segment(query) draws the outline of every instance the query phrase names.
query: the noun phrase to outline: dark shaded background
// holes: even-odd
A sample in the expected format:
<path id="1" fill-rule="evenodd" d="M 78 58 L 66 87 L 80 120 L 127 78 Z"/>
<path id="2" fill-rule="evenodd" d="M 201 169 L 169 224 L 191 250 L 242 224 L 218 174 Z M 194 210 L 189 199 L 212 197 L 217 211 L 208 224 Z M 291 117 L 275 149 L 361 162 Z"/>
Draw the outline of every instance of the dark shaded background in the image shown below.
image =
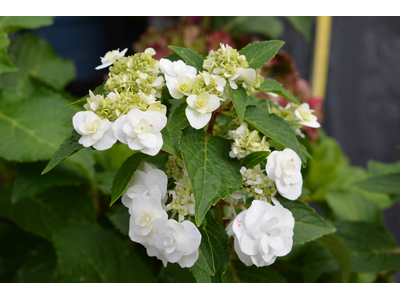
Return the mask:
<path id="1" fill-rule="evenodd" d="M 338 140 L 344 152 L 350 159 L 352 165 L 366 167 L 368 160 L 374 160 L 388 163 L 400 160 L 400 117 L 400 17 L 333 17 L 331 47 L 327 89 L 325 103 L 325 120 L 323 127 L 328 135 Z M 128 55 L 132 55 L 132 43 L 137 40 L 148 24 L 159 26 L 173 22 L 174 18 L 118 17 L 56 17 L 54 26 L 35 30 L 37 34 L 49 41 L 61 56 L 74 60 L 78 72 L 76 80 L 68 86 L 67 90 L 77 97 L 83 96 L 103 82 L 103 75 L 107 72 L 95 71 L 95 67 L 100 64 L 100 56 L 111 50 L 128 48 Z M 283 48 L 292 55 L 303 78 L 309 80 L 312 61 L 313 43 L 307 41 L 284 20 L 285 30 L 280 39 L 286 42 Z M 396 204 L 384 212 L 384 218 L 387 227 L 393 234 L 400 245 L 400 205 Z M 396 273 L 396 281 L 400 283 L 400 272 Z"/>

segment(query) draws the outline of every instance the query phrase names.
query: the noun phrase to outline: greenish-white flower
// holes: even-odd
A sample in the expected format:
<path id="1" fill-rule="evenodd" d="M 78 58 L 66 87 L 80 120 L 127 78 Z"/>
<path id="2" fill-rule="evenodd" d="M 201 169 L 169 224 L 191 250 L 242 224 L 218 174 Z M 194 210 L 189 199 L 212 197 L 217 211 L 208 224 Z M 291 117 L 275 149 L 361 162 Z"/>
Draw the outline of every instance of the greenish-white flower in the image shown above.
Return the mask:
<path id="1" fill-rule="evenodd" d="M 101 63 L 103 63 L 95 68 L 97 70 L 105 68 L 111 65 L 115 62 L 120 58 L 124 56 L 128 49 L 129 48 L 126 48 L 120 52 L 119 49 L 107 52 L 104 57 L 101 57 Z"/>
<path id="2" fill-rule="evenodd" d="M 317 121 L 317 117 L 313 114 L 315 110 L 310 109 L 309 104 L 307 103 L 303 103 L 295 110 L 296 120 L 302 125 L 314 128 L 319 128 L 320 126 L 319 122 Z"/>
<path id="3" fill-rule="evenodd" d="M 212 112 L 218 108 L 220 104 L 220 99 L 216 96 L 205 92 L 198 95 L 190 95 L 187 100 L 188 105 L 185 111 L 188 120 L 191 126 L 196 129 L 200 129 L 204 127 L 211 120 Z"/>

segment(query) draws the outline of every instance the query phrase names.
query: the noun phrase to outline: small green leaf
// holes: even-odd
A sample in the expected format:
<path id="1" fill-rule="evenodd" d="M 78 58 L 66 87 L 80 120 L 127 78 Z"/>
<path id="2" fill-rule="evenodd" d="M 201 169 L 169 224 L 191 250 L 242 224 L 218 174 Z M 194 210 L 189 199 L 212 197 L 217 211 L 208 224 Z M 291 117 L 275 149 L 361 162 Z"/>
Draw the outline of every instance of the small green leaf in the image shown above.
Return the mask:
<path id="1" fill-rule="evenodd" d="M 138 151 L 128 158 L 121 167 L 118 171 L 113 181 L 111 191 L 111 199 L 110 206 L 122 195 L 128 186 L 132 179 L 134 174 L 142 161 L 147 159 L 151 156 Z"/>
<path id="2" fill-rule="evenodd" d="M 249 64 L 249 68 L 258 69 L 262 67 L 266 63 L 270 61 L 277 53 L 280 48 L 284 45 L 284 41 L 274 40 L 269 40 L 271 41 L 257 42 L 248 45 L 244 48 L 239 51 L 240 54 L 245 56 L 247 61 Z"/>
<path id="3" fill-rule="evenodd" d="M 189 126 L 189 122 L 187 119 L 185 112 L 187 106 L 187 102 L 182 102 L 179 106 L 175 108 L 171 115 L 168 119 L 167 127 L 169 132 L 172 134 Z"/>
<path id="4" fill-rule="evenodd" d="M 166 127 L 161 130 L 163 141 L 162 150 L 177 157 L 181 158 L 181 156 L 175 145 L 175 143 L 167 127 Z"/>
<path id="5" fill-rule="evenodd" d="M 280 144 L 286 147 L 291 149 L 297 153 L 304 163 L 306 161 L 305 157 L 300 148 L 295 134 L 288 124 L 284 120 L 278 116 L 259 109 L 255 107 L 248 107 L 245 114 L 244 119 L 247 123 L 259 131 L 266 136 L 274 140 Z"/>
<path id="6" fill-rule="evenodd" d="M 393 173 L 400 173 L 400 161 L 388 164 L 370 160 L 367 165 L 368 171 L 374 175 L 375 176 L 379 175 L 383 175 Z"/>
<path id="7" fill-rule="evenodd" d="M 56 151 L 44 170 L 43 170 L 41 174 L 43 175 L 51 170 L 56 166 L 67 158 L 80 150 L 84 148 L 85 147 L 78 142 L 81 136 L 75 130 L 71 132 L 71 136 L 67 137 L 64 141 L 60 146 L 58 150 Z"/>
<path id="8" fill-rule="evenodd" d="M 259 90 L 266 93 L 273 93 L 283 97 L 290 101 L 295 103 L 296 104 L 301 105 L 301 104 L 290 92 L 283 88 L 281 84 L 275 80 L 271 78 L 265 78 L 263 83 L 262 83 L 258 89 Z"/>
<path id="9" fill-rule="evenodd" d="M 230 141 L 217 136 L 210 136 L 206 137 L 206 133 L 202 130 L 196 130 L 190 127 L 186 129 L 182 132 L 180 146 L 185 166 L 194 191 L 195 203 L 195 212 L 196 222 L 198 226 L 202 223 L 204 217 L 211 206 L 221 199 L 225 198 L 225 196 L 231 194 L 239 189 L 242 184 L 242 179 L 239 171 L 240 165 L 239 160 L 230 158 L 228 153 L 231 149 Z"/>
<path id="10" fill-rule="evenodd" d="M 52 25 L 54 17 L 50 16 L 0 16 L 0 29 L 8 33 L 8 34 L 15 31 L 25 29 L 36 29 L 40 27 Z"/>
<path id="11" fill-rule="evenodd" d="M 203 63 L 204 59 L 196 52 L 190 49 L 185 48 L 176 46 L 169 46 L 170 50 L 171 49 L 177 54 L 189 65 L 194 67 L 199 71 L 197 72 L 201 72 L 204 70 L 203 67 Z"/>
<path id="12" fill-rule="evenodd" d="M 229 90 L 229 96 L 233 103 L 240 122 L 242 125 L 245 112 L 248 99 L 248 96 L 245 89 L 239 85 L 236 90 L 232 89 L 229 85 L 228 92 Z"/>
<path id="13" fill-rule="evenodd" d="M 201 243 L 199 249 L 198 248 L 199 253 L 199 257 L 195 264 L 198 268 L 194 267 L 192 270 L 195 277 L 200 273 L 203 271 L 207 273 L 207 274 L 211 276 L 215 275 L 216 270 L 215 270 L 213 254 L 213 250 L 207 233 L 205 230 L 205 224 L 203 224 L 199 229 L 200 232 L 202 237 Z M 197 269 L 200 268 L 201 270 Z"/>
<path id="14" fill-rule="evenodd" d="M 164 58 L 170 60 L 172 62 L 177 61 L 182 59 L 178 54 L 173 52 L 173 53 L 170 54 L 166 57 Z"/>
<path id="15" fill-rule="evenodd" d="M 291 211 L 295 220 L 294 233 L 293 239 L 294 243 L 303 243 L 315 240 L 325 235 L 335 232 L 335 227 L 330 224 L 323 219 L 314 209 L 310 207 L 305 203 L 299 200 L 292 201 L 284 199 L 284 198 L 278 195 L 277 198 L 283 206 Z"/>
<path id="16" fill-rule="evenodd" d="M 330 234 L 322 237 L 315 241 L 320 244 L 326 248 L 335 258 L 339 266 L 341 273 L 342 278 L 342 282 L 348 282 L 351 271 L 352 264 L 351 259 L 352 255 L 347 246 L 339 237 L 334 234 Z"/>
<path id="17" fill-rule="evenodd" d="M 249 154 L 244 158 L 242 162 L 242 166 L 246 167 L 247 169 L 251 169 L 262 162 L 268 157 L 271 152 L 267 151 L 258 151 Z"/>

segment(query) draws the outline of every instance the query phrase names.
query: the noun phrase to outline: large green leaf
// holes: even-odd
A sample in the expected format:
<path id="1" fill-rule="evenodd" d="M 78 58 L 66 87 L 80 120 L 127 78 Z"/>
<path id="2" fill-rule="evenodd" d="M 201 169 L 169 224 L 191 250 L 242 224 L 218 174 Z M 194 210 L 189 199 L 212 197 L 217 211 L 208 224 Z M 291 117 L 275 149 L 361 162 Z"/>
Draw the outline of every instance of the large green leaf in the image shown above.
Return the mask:
<path id="1" fill-rule="evenodd" d="M 222 282 L 223 274 L 225 273 L 230 260 L 230 253 L 228 243 L 229 238 L 225 229 L 220 226 L 210 212 L 206 214 L 206 223 L 202 227 L 202 242 L 203 246 L 201 253 L 201 261 L 196 263 L 191 269 L 198 282 L 206 283 L 217 282 Z M 203 237 L 206 237 L 209 243 L 204 245 L 203 242 Z"/>
<path id="2" fill-rule="evenodd" d="M 271 78 L 265 78 L 263 83 L 262 83 L 258 89 L 259 90 L 266 93 L 273 93 L 283 97 L 290 101 L 295 103 L 299 105 L 301 104 L 290 92 L 283 88 L 281 84 L 275 80 Z"/>
<path id="3" fill-rule="evenodd" d="M 293 239 L 294 243 L 303 243 L 315 240 L 325 235 L 335 232 L 335 227 L 325 221 L 314 209 L 310 207 L 305 203 L 299 200 L 292 201 L 284 199 L 283 197 L 277 196 L 277 198 L 283 206 L 291 211 L 295 220 L 294 233 Z"/>
<path id="4" fill-rule="evenodd" d="M 4 73 L 8 73 L 15 72 L 19 69 L 10 61 L 6 48 L 0 48 L 0 74 Z"/>
<path id="5" fill-rule="evenodd" d="M 53 24 L 54 17 L 48 16 L 0 16 L 0 30 L 10 33 L 18 30 L 27 29 L 36 29 L 43 26 L 49 26 Z"/>
<path id="6" fill-rule="evenodd" d="M 187 106 L 187 102 L 182 102 L 179 106 L 175 108 L 171 115 L 168 119 L 167 127 L 168 131 L 172 134 L 189 126 L 189 122 L 187 119 L 185 112 Z"/>
<path id="7" fill-rule="evenodd" d="M 130 215 L 127 208 L 125 206 L 121 205 L 119 207 L 108 215 L 108 217 L 115 227 L 124 235 L 128 235 L 129 231 L 129 223 Z"/>
<path id="8" fill-rule="evenodd" d="M 157 281 L 151 271 L 142 260 L 135 252 L 132 244 L 125 243 L 122 239 L 108 231 L 98 226 L 75 222 L 66 227 L 56 231 L 53 237 L 54 245 L 56 250 L 61 277 L 66 282 L 87 282 L 91 283 L 128 282 L 155 282 Z"/>
<path id="9" fill-rule="evenodd" d="M 64 138 L 70 133 L 70 129 L 62 126 L 66 121 L 70 120 L 73 113 L 72 109 L 62 107 L 68 102 L 59 95 L 45 90 L 36 92 L 29 97 L 23 96 L 16 91 L 9 90 L 3 91 L 0 95 L 0 134 L 2 141 L 0 144 L 0 156 L 10 160 L 14 160 L 27 162 L 50 159 L 58 148 Z"/>
<path id="10" fill-rule="evenodd" d="M 203 67 L 203 63 L 204 59 L 196 52 L 190 49 L 185 48 L 176 46 L 169 46 L 170 50 L 171 49 L 183 59 L 186 63 L 186 64 L 194 67 L 199 71 L 197 72 L 201 72 L 204 70 Z"/>
<path id="11" fill-rule="evenodd" d="M 245 112 L 248 99 L 248 96 L 245 89 L 239 85 L 236 90 L 232 89 L 229 85 L 228 92 L 229 90 L 229 96 L 233 103 L 240 122 L 241 123 L 243 123 L 244 114 Z"/>
<path id="12" fill-rule="evenodd" d="M 128 186 L 132 179 L 134 174 L 142 161 L 151 157 L 147 155 L 138 151 L 137 151 L 127 159 L 118 171 L 113 181 L 111 189 L 111 201 L 110 205 L 112 205 L 124 192 Z"/>
<path id="13" fill-rule="evenodd" d="M 270 61 L 277 53 L 280 48 L 284 45 L 284 41 L 274 40 L 269 40 L 271 41 L 257 42 L 248 45 L 239 51 L 240 54 L 245 56 L 247 61 L 249 64 L 249 68 L 258 69 L 262 67 L 266 63 Z"/>
<path id="14" fill-rule="evenodd" d="M 353 266 L 351 271 L 358 272 L 369 272 L 400 269 L 400 250 L 395 240 L 387 230 L 380 226 L 366 222 L 357 222 L 342 221 L 333 223 L 337 229 L 336 235 L 340 237 L 348 246 L 353 255 L 352 262 Z"/>
<path id="15" fill-rule="evenodd" d="M 195 203 L 195 212 L 196 222 L 198 226 L 201 224 L 209 208 L 221 199 L 225 198 L 225 196 L 231 194 L 239 189 L 242 184 L 242 179 L 239 171 L 240 167 L 239 161 L 229 157 L 229 153 L 231 146 L 229 141 L 217 136 L 207 136 L 203 130 L 196 130 L 192 128 L 186 128 L 182 133 L 180 145 L 185 166 L 194 191 Z"/>
<path id="16" fill-rule="evenodd" d="M 58 167 L 50 174 L 42 176 L 40 174 L 44 166 L 44 162 L 38 162 L 36 163 L 29 163 L 19 164 L 17 174 L 12 193 L 11 202 L 15 203 L 20 200 L 27 197 L 36 195 L 50 187 L 55 186 L 77 186 L 85 183 L 85 178 L 74 169 L 71 170 L 66 164 Z"/>
<path id="17" fill-rule="evenodd" d="M 381 175 L 356 183 L 357 186 L 368 191 L 377 193 L 400 194 L 400 173 L 391 173 L 389 174 Z"/>
<path id="18" fill-rule="evenodd" d="M 0 49 L 3 49 L 7 47 L 8 46 L 10 41 L 9 42 L 8 35 L 5 33 L 0 31 Z"/>
<path id="19" fill-rule="evenodd" d="M 378 225 L 383 225 L 381 212 L 379 208 L 376 204 L 360 193 L 355 191 L 347 190 L 327 190 L 325 193 L 327 202 L 330 207 L 334 212 L 335 216 L 338 220 L 349 221 L 363 221 L 372 222 Z"/>
<path id="20" fill-rule="evenodd" d="M 400 161 L 388 164 L 370 160 L 367 165 L 368 169 L 368 170 L 373 176 L 382 175 L 393 173 L 400 173 Z"/>
<path id="21" fill-rule="evenodd" d="M 87 186 L 76 187 L 74 188 L 61 186 L 58 186 L 47 189 L 39 194 L 25 198 L 14 204 L 11 203 L 10 197 L 0 197 L 0 210 L 5 217 L 11 220 L 24 230 L 32 233 L 46 239 L 51 239 L 51 234 L 56 230 L 66 225 L 69 220 L 86 220 L 90 222 L 95 222 L 95 213 L 91 195 L 89 194 Z"/>
<path id="22" fill-rule="evenodd" d="M 294 132 L 286 122 L 281 118 L 274 114 L 271 114 L 266 111 L 261 110 L 255 107 L 248 107 L 245 114 L 244 119 L 247 123 L 259 131 L 266 136 L 274 140 L 280 144 L 295 151 L 304 162 L 306 161 L 305 157 L 300 148 Z"/>
<path id="23" fill-rule="evenodd" d="M 334 234 L 330 234 L 322 237 L 315 241 L 320 244 L 326 248 L 333 256 L 336 260 L 338 264 L 340 269 L 343 282 L 348 282 L 351 270 L 352 265 L 351 260 L 352 255 L 347 246 L 339 237 Z"/>
<path id="24" fill-rule="evenodd" d="M 75 67 L 72 61 L 60 58 L 54 51 L 49 43 L 30 34 L 22 34 L 12 41 L 8 49 L 9 58 L 18 68 L 18 72 L 14 73 L 4 74 L 0 75 L 0 87 L 16 87 L 27 95 L 31 93 L 38 81 L 57 90 L 62 90 L 75 76 Z"/>

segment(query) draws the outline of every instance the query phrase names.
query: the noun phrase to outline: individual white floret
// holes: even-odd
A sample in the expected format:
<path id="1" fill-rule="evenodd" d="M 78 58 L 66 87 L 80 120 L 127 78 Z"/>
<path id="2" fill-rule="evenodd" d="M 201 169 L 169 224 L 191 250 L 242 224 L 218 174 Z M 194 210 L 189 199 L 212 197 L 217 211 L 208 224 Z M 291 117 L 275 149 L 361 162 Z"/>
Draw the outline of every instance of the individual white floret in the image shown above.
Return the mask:
<path id="1" fill-rule="evenodd" d="M 214 95 L 210 95 L 207 91 L 198 95 L 190 95 L 187 99 L 188 106 L 185 111 L 187 119 L 192 127 L 196 129 L 200 129 L 204 127 L 211 120 L 212 112 L 218 108 L 220 104 L 220 98 Z"/>
<path id="2" fill-rule="evenodd" d="M 266 170 L 267 174 L 271 180 L 275 182 L 278 191 L 281 195 L 290 200 L 295 200 L 301 195 L 302 189 L 302 183 L 303 183 L 301 171 L 301 160 L 297 154 L 291 149 L 288 148 L 282 151 L 273 151 L 268 157 L 266 166 Z"/>
<path id="3" fill-rule="evenodd" d="M 115 137 L 121 142 L 128 145 L 131 150 L 139 150 L 142 152 L 152 156 L 156 155 L 160 150 L 163 144 L 163 140 L 161 130 L 166 126 L 167 120 L 165 115 L 156 111 L 146 111 L 144 112 L 138 109 L 132 109 L 128 114 L 120 117 L 115 121 L 113 126 Z"/>
<path id="4" fill-rule="evenodd" d="M 79 139 L 79 143 L 85 147 L 89 147 L 91 146 L 97 150 L 105 150 L 111 148 L 118 139 L 114 136 L 113 127 L 113 123 L 106 119 L 102 119 L 92 111 L 80 111 L 74 115 L 72 120 L 74 128 L 82 137 Z"/>
<path id="5" fill-rule="evenodd" d="M 104 57 L 101 57 L 101 63 L 103 63 L 95 68 L 97 70 L 105 68 L 111 65 L 115 62 L 120 58 L 124 56 L 128 49 L 129 48 L 126 48 L 120 52 L 119 49 L 107 52 Z"/>
<path id="6" fill-rule="evenodd" d="M 303 103 L 295 110 L 296 120 L 302 125 L 314 128 L 319 128 L 320 126 L 319 122 L 317 121 L 317 117 L 313 114 L 314 110 L 311 110 L 308 103 Z"/>

